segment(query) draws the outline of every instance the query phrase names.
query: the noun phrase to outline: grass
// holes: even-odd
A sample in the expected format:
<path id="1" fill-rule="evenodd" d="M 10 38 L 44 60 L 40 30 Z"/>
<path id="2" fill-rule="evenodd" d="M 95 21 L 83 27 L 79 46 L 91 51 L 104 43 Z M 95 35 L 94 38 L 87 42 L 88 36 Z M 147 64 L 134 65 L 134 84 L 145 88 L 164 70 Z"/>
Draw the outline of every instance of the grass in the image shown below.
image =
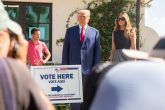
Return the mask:
<path id="1" fill-rule="evenodd" d="M 71 110 L 70 105 L 71 104 L 57 104 L 53 105 L 55 106 L 57 110 Z"/>

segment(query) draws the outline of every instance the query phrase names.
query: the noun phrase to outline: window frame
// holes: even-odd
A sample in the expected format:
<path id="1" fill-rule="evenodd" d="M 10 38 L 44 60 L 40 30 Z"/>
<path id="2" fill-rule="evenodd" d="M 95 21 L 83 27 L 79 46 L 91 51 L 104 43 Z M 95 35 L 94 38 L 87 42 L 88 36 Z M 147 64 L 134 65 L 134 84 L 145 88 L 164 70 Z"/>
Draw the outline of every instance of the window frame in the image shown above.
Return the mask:
<path id="1" fill-rule="evenodd" d="M 4 5 L 19 5 L 19 16 L 18 20 L 19 18 L 18 22 L 21 26 L 24 34 L 25 35 L 26 28 L 27 24 L 26 19 L 26 6 L 34 6 L 36 5 L 41 6 L 45 5 L 43 6 L 48 6 L 49 8 L 49 21 L 48 23 L 44 23 L 39 21 L 38 24 L 38 25 L 43 24 L 49 24 L 49 48 L 48 48 L 50 52 L 52 54 L 52 7 L 52 3 L 47 3 L 31 2 L 25 2 L 9 1 L 3 1 Z M 48 60 L 52 60 L 52 55 L 51 56 L 51 58 Z M 29 40 L 29 36 L 28 38 L 25 39 L 28 40 Z"/>

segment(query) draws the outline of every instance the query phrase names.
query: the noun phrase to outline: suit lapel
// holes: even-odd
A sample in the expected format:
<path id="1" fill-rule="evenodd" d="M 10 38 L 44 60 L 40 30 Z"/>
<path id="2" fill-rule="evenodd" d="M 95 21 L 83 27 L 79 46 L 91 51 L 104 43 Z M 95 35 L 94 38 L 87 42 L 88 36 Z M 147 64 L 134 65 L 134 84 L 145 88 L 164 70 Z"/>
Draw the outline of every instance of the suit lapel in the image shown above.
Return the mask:
<path id="1" fill-rule="evenodd" d="M 84 43 L 90 35 L 89 36 L 90 32 L 90 27 L 88 25 L 85 32 L 85 36 Z"/>
<path id="2" fill-rule="evenodd" d="M 75 35 L 76 33 L 76 38 L 79 43 L 81 44 L 80 37 L 80 31 L 79 26 L 78 24 L 75 28 L 75 33 L 76 31 Z"/>

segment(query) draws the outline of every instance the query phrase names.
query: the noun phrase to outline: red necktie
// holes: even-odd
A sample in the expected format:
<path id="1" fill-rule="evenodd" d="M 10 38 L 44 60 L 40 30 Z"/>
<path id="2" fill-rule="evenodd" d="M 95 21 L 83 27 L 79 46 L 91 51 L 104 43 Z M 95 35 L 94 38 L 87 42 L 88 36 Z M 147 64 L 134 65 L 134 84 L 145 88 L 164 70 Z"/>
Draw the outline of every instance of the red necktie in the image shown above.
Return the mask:
<path id="1" fill-rule="evenodd" d="M 83 44 L 84 38 L 84 27 L 82 27 L 81 30 L 80 36 L 80 40 Z"/>

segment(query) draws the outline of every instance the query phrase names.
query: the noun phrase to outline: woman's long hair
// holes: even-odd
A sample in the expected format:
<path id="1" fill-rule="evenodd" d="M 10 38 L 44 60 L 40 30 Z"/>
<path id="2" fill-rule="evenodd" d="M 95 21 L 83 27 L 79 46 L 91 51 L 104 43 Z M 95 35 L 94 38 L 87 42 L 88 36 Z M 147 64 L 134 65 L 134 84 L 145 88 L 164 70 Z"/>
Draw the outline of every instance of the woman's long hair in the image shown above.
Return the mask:
<path id="1" fill-rule="evenodd" d="M 128 15 L 126 12 L 123 12 L 119 13 L 119 14 L 115 21 L 114 31 L 120 30 L 121 27 L 120 26 L 118 23 L 118 17 L 122 15 L 125 19 L 125 22 L 124 33 L 127 38 L 129 38 L 130 32 L 132 29 L 131 23 Z"/>

